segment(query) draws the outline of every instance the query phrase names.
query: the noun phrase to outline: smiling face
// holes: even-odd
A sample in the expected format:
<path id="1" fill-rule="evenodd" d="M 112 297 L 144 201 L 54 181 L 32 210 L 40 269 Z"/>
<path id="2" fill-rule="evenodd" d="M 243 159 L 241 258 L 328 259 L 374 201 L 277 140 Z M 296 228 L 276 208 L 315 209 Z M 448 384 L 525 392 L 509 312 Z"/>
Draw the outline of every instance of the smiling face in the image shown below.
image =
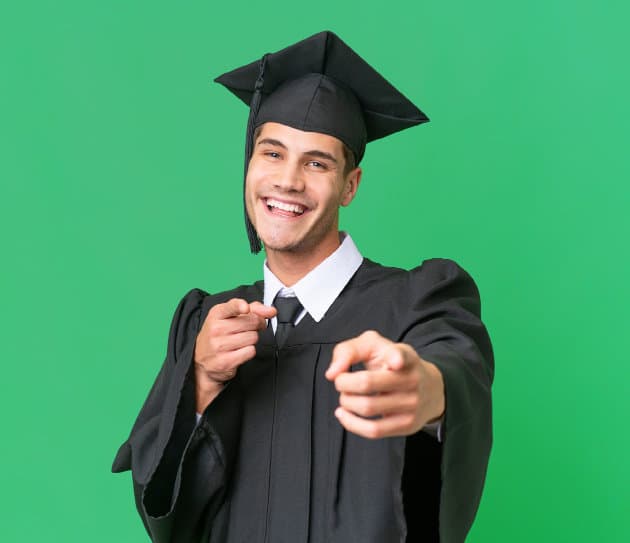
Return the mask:
<path id="1" fill-rule="evenodd" d="M 248 170 L 246 184 L 246 204 L 249 217 L 264 244 L 270 266 L 279 258 L 293 258 L 310 263 L 312 268 L 332 253 L 339 245 L 338 227 L 339 207 L 348 205 L 354 197 L 361 177 L 361 168 L 355 168 L 346 173 L 343 143 L 336 138 L 320 133 L 301 131 L 281 124 L 269 122 L 263 125 L 257 138 Z"/>

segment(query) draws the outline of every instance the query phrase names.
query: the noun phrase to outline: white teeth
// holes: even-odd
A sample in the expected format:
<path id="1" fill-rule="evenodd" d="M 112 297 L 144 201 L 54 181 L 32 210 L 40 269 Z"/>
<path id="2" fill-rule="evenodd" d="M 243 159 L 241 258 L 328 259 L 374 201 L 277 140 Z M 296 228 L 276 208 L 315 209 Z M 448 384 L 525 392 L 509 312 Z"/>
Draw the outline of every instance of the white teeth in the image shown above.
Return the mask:
<path id="1" fill-rule="evenodd" d="M 269 198 L 266 201 L 267 206 L 271 207 L 275 207 L 284 211 L 300 214 L 304 213 L 304 207 L 296 204 L 290 204 L 282 202 Z"/>

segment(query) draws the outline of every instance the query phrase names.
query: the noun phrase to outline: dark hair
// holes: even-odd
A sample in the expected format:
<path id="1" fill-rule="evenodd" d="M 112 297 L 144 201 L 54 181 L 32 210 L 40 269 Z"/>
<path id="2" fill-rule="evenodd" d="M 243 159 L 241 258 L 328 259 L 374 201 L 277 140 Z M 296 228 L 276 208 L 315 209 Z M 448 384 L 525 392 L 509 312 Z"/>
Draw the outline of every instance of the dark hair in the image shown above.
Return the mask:
<path id="1" fill-rule="evenodd" d="M 354 152 L 344 143 L 342 141 L 343 152 L 345 161 L 344 168 L 344 177 L 348 175 L 356 166 L 356 160 Z"/>

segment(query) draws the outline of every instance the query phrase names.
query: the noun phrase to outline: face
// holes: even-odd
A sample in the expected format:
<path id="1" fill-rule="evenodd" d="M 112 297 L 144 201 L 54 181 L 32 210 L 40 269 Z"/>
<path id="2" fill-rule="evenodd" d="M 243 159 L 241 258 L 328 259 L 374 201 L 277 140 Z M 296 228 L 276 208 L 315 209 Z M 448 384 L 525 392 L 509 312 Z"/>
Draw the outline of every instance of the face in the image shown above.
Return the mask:
<path id="1" fill-rule="evenodd" d="M 334 137 L 314 132 L 306 132 L 276 123 L 265 123 L 257 138 L 248 170 L 246 184 L 246 204 L 249 217 L 265 246 L 268 258 L 280 253 L 325 258 L 339 246 L 338 229 L 339 207 L 348 205 L 354 197 L 361 177 L 361 169 L 356 168 L 344 176 L 345 161 L 342 142 Z"/>

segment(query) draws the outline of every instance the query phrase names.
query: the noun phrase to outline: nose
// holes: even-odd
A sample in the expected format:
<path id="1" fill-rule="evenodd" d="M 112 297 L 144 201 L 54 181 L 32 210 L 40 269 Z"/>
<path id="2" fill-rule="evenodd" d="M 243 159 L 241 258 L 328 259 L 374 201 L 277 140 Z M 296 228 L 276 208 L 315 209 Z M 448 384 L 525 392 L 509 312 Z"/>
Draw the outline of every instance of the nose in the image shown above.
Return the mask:
<path id="1" fill-rule="evenodd" d="M 284 167 L 277 172 L 277 175 L 274 180 L 274 186 L 279 190 L 286 192 L 302 192 L 304 189 L 304 181 L 302 169 L 300 167 L 299 163 L 289 163 L 287 162 Z"/>

